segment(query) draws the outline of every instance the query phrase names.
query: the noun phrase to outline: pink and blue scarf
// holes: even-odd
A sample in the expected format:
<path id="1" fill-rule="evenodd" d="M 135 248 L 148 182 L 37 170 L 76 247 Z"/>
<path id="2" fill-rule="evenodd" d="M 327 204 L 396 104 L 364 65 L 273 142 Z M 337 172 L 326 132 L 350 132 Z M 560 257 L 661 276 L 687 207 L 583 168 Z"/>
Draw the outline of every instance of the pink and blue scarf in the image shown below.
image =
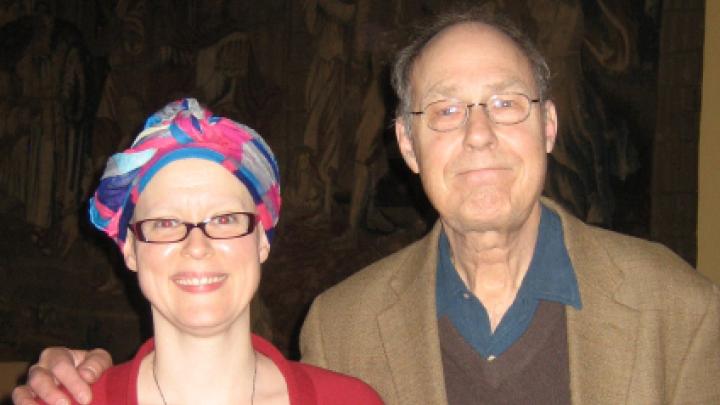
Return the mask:
<path id="1" fill-rule="evenodd" d="M 259 220 L 271 242 L 279 218 L 281 202 L 278 164 L 270 148 L 257 132 L 228 118 L 214 116 L 194 99 L 188 98 L 172 102 L 151 116 L 129 149 L 111 156 L 93 198 L 91 198 L 89 211 L 91 222 L 115 241 L 121 249 L 126 238 L 129 223 L 139 196 L 153 176 L 166 165 L 175 160 L 193 158 L 205 159 L 221 165 L 235 175 L 247 188 L 254 200 Z"/>

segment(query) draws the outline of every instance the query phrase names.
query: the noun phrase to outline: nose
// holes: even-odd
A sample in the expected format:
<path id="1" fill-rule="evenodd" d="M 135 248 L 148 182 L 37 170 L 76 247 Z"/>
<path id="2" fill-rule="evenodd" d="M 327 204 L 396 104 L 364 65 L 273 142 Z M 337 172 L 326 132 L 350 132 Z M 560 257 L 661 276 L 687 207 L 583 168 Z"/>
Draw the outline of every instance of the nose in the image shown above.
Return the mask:
<path id="1" fill-rule="evenodd" d="M 183 245 L 183 253 L 191 258 L 200 259 L 204 258 L 212 254 L 213 248 L 211 239 L 205 235 L 199 227 L 194 227 L 189 233 L 186 239 L 182 241 Z"/>
<path id="2" fill-rule="evenodd" d="M 465 133 L 464 142 L 465 146 L 474 149 L 480 149 L 486 147 L 492 147 L 497 143 L 497 139 L 494 126 L 488 115 L 484 105 L 476 103 L 468 106 L 466 122 L 464 128 Z"/>

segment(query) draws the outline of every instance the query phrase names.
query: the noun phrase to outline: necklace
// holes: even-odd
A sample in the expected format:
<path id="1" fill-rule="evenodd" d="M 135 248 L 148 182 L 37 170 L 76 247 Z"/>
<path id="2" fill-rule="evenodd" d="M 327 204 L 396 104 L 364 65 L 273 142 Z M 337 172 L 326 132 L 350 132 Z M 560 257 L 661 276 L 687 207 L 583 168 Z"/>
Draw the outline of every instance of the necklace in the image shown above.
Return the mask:
<path id="1" fill-rule="evenodd" d="M 158 381 L 156 369 L 156 352 L 153 352 L 153 358 L 152 373 L 154 382 L 164 405 L 168 405 L 162 390 Z M 257 354 L 253 349 L 253 374 L 252 385 L 251 398 L 250 405 L 254 405 L 255 388 L 256 384 L 257 366 Z"/>

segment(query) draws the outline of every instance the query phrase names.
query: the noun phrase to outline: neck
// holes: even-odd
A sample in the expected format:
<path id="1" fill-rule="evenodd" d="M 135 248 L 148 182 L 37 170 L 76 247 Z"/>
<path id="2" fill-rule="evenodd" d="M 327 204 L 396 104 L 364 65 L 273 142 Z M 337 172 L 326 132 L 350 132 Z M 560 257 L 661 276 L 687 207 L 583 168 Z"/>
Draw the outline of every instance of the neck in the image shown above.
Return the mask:
<path id="1" fill-rule="evenodd" d="M 168 404 L 227 403 L 251 403 L 257 363 L 256 355 L 252 347 L 248 321 L 241 321 L 224 332 L 210 336 L 198 336 L 178 330 L 154 311 L 155 352 L 144 359 L 139 382 L 139 398 L 149 398 L 148 403 L 162 403 L 160 391 Z M 153 365 L 157 381 L 158 389 L 153 378 Z"/>
<path id="2" fill-rule="evenodd" d="M 539 203 L 524 222 L 514 229 L 498 230 L 484 230 L 479 232 L 457 231 L 443 222 L 444 229 L 451 249 L 454 267 L 465 284 L 478 298 L 485 307 L 490 318 L 493 331 L 513 301 L 531 262 L 538 233 L 541 209 Z"/>

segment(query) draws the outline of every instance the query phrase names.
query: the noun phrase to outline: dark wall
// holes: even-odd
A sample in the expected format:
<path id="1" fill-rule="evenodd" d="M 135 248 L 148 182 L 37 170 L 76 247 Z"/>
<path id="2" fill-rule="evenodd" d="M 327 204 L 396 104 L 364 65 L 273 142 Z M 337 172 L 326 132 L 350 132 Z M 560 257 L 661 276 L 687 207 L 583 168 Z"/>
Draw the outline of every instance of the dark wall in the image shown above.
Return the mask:
<path id="1" fill-rule="evenodd" d="M 406 42 L 407 27 L 441 11 L 453 2 L 396 0 L 251 1 L 42 0 L 0 2 L 0 219 L 3 223 L 0 244 L 0 359 L 33 359 L 42 346 L 64 344 L 82 347 L 105 346 L 120 358 L 127 357 L 150 331 L 146 304 L 112 244 L 87 225 L 85 204 L 110 154 L 128 145 L 146 117 L 174 97 L 195 96 L 217 114 L 230 116 L 259 130 L 277 154 L 283 177 L 284 212 L 254 311 L 255 329 L 273 339 L 284 350 L 296 356 L 296 332 L 314 295 L 374 260 L 400 248 L 424 233 L 435 218 L 415 178 L 406 170 L 396 150 L 390 124 L 395 103 L 388 85 L 388 64 L 397 45 Z M 586 221 L 642 237 L 650 236 L 652 153 L 656 130 L 658 54 L 663 8 L 660 1 L 580 0 L 496 0 L 483 3 L 512 17 L 528 31 L 548 58 L 553 74 L 553 97 L 560 113 L 560 141 L 550 160 L 546 192 Z"/>

